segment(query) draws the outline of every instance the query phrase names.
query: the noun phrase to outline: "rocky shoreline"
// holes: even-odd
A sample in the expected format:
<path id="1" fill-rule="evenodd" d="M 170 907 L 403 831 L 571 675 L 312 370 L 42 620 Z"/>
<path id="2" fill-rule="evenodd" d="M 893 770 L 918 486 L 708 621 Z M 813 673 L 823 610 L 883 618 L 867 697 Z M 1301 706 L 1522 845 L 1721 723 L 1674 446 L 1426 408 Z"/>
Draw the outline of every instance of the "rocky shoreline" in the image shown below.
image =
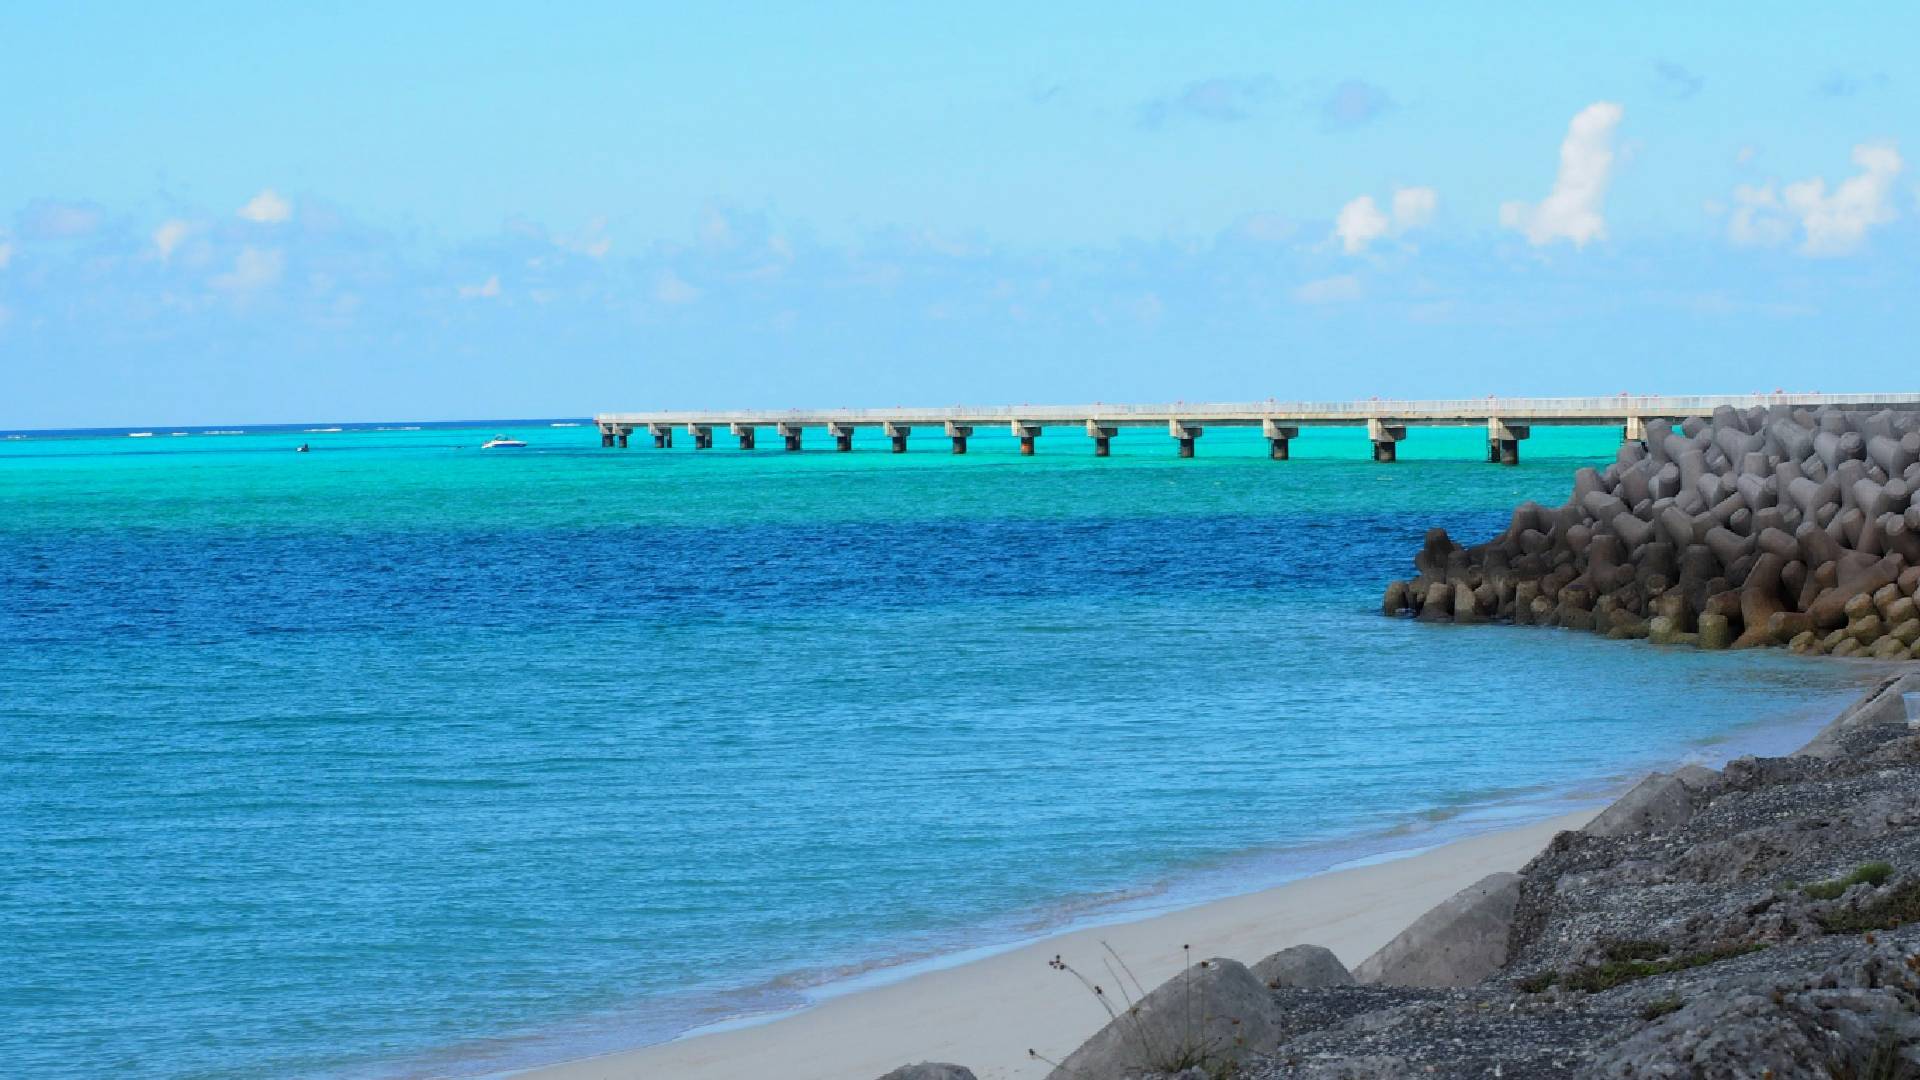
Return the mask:
<path id="1" fill-rule="evenodd" d="M 1613 465 L 1578 470 L 1570 499 L 1560 507 L 1521 504 L 1503 534 L 1464 549 L 1440 529 L 1429 531 L 1412 579 L 1391 582 L 1382 600 L 1383 613 L 1459 623 L 1499 620 L 1713 649 L 1784 645 L 1797 652 L 1896 660 L 1920 658 L 1920 413 L 1774 407 L 1685 419 L 1674 432 L 1649 424 L 1647 440 L 1623 442 Z"/>
<path id="2" fill-rule="evenodd" d="M 1227 957 L 1202 961 L 1151 992 L 1118 995 L 1113 1021 L 1054 1069 L 1049 1080 L 1295 1080 L 1383 1080 L 1412 1076 L 1463 1078 L 1920 1078 L 1920 733 L 1908 724 L 1904 695 L 1920 693 L 1920 673 L 1899 673 L 1878 684 L 1794 756 L 1737 759 L 1718 772 L 1698 767 L 1648 777 L 1579 831 L 1564 832 L 1517 874 L 1493 874 L 1435 908 L 1350 972 L 1326 949 L 1299 945 L 1251 965 Z M 962 1066 L 925 1064 L 898 1069 L 883 1080 L 974 1080 Z"/>

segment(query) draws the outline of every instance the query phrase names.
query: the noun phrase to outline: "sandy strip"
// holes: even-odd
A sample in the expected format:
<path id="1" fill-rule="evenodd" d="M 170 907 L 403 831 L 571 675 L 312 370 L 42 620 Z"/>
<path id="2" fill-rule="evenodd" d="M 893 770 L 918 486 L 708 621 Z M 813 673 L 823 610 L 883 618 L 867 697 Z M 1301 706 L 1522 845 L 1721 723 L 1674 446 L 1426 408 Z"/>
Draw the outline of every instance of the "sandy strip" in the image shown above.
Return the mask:
<path id="1" fill-rule="evenodd" d="M 1178 972 L 1185 943 L 1197 959 L 1221 955 L 1251 963 L 1291 944 L 1314 943 L 1328 947 L 1352 967 L 1431 907 L 1489 873 L 1520 868 L 1560 830 L 1577 828 L 1593 815 L 1587 812 L 1453 842 L 1404 859 L 1334 871 L 1266 890 L 1132 922 L 1070 932 L 977 961 L 838 997 L 769 1023 L 534 1070 L 521 1075 L 547 1080 L 737 1080 L 744 1077 L 779 1077 L 783 1080 L 870 1080 L 902 1064 L 930 1060 L 969 1065 L 982 1080 L 1043 1077 L 1050 1067 L 1027 1058 L 1029 1046 L 1058 1060 L 1070 1052 L 1106 1022 L 1101 1006 L 1068 975 L 1047 967 L 1057 953 L 1113 991 L 1103 965 L 1102 940 L 1111 944 L 1149 989 Z"/>

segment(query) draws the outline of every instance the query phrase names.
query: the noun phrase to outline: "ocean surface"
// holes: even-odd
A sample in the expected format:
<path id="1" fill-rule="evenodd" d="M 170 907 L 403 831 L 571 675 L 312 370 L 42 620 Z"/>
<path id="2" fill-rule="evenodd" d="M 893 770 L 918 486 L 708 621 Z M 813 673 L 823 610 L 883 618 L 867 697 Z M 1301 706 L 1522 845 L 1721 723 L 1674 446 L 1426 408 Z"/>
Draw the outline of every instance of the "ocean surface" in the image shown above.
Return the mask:
<path id="1" fill-rule="evenodd" d="M 855 453 L 710 450 L 601 449 L 592 426 L 345 425 L 208 435 L 206 428 L 0 438 L 0 1059 L 11 1076 L 346 1077 L 482 1074 L 662 1040 L 704 1023 L 798 1006 L 820 991 L 1060 927 L 1251 889 L 1335 863 L 1562 810 L 1649 767 L 1787 746 L 1855 694 L 1871 669 L 1772 653 L 1707 654 L 1542 630 L 1418 625 L 1377 615 L 1378 597 L 1436 523 L 1471 542 L 1499 530 L 1518 500 L 1563 501 L 1575 466 L 1610 459 L 1618 431 L 1536 428 L 1517 469 L 1486 465 L 1481 432 L 1414 429 L 1397 465 L 1373 465 L 1359 430 L 1310 430 L 1276 463 L 1255 431 L 1208 430 L 1188 462 L 1159 431 L 1124 431 L 1104 461 L 1077 430 L 1049 429 L 1032 459 L 984 432 L 959 459 L 931 434 L 900 457 L 863 429 Z M 525 438 L 526 451 L 477 449 L 496 430 Z"/>

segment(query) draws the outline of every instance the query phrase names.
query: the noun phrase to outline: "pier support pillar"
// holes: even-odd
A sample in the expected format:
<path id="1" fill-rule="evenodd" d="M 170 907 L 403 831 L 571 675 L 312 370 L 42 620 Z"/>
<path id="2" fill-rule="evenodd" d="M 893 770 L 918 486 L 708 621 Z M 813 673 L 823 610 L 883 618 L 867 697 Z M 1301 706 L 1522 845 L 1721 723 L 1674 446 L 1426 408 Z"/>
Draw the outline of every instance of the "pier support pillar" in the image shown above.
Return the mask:
<path id="1" fill-rule="evenodd" d="M 1202 428 L 1190 422 L 1174 419 L 1169 421 L 1169 435 L 1178 441 L 1178 457 L 1185 459 L 1194 457 L 1195 441 L 1202 433 Z"/>
<path id="2" fill-rule="evenodd" d="M 602 448 L 613 448 L 615 437 L 613 431 L 606 429 L 601 429 L 600 434 Z"/>
<path id="3" fill-rule="evenodd" d="M 711 449 L 713 445 L 713 438 L 711 426 L 688 423 L 687 430 L 694 440 L 694 448 L 698 450 Z"/>
<path id="4" fill-rule="evenodd" d="M 883 424 L 883 433 L 891 440 L 891 452 L 897 454 L 905 453 L 907 449 L 907 441 L 911 430 L 909 426 L 887 422 Z"/>
<path id="5" fill-rule="evenodd" d="M 649 424 L 649 431 L 654 439 L 654 444 L 657 449 L 671 449 L 673 444 L 673 429 L 671 425 L 661 424 Z"/>
<path id="6" fill-rule="evenodd" d="M 1094 439 L 1094 452 L 1096 457 L 1110 457 L 1110 446 L 1112 438 L 1117 434 L 1117 427 L 1101 424 L 1093 420 L 1088 420 L 1085 425 L 1086 433 Z"/>
<path id="7" fill-rule="evenodd" d="M 848 452 L 852 450 L 852 441 L 854 429 L 851 425 L 828 423 L 829 434 L 835 439 L 835 448 L 837 452 Z"/>
<path id="8" fill-rule="evenodd" d="M 778 434 L 783 438 L 785 450 L 791 452 L 801 451 L 803 426 L 795 424 L 777 424 L 776 429 Z"/>
<path id="9" fill-rule="evenodd" d="M 1406 437 L 1406 425 L 1396 425 L 1380 419 L 1368 419 L 1367 424 L 1367 433 L 1373 449 L 1373 459 L 1377 462 L 1393 462 L 1397 460 L 1397 444 Z"/>
<path id="10" fill-rule="evenodd" d="M 1288 460 L 1290 455 L 1289 447 L 1290 441 L 1298 436 L 1300 429 L 1296 426 L 1286 426 L 1269 419 L 1262 422 L 1263 434 L 1269 442 L 1271 460 Z"/>
<path id="11" fill-rule="evenodd" d="M 967 451 L 967 439 L 973 432 L 973 427 L 966 425 L 959 425 L 947 421 L 944 426 L 945 432 L 952 441 L 952 453 L 956 455 L 964 455 Z"/>
<path id="12" fill-rule="evenodd" d="M 1514 466 L 1519 463 L 1519 441 L 1530 437 L 1530 427 L 1509 424 L 1498 418 L 1488 418 L 1488 462 Z"/>
<path id="13" fill-rule="evenodd" d="M 1622 441 L 1637 441 L 1645 445 L 1652 438 L 1663 438 L 1673 432 L 1673 424 L 1671 420 L 1664 418 L 1630 416 L 1626 418 Z"/>
<path id="14" fill-rule="evenodd" d="M 736 423 L 731 423 L 729 432 L 739 439 L 739 449 L 744 450 L 755 450 L 755 428 L 751 425 Z"/>
<path id="15" fill-rule="evenodd" d="M 1020 453 L 1024 456 L 1032 456 L 1035 452 L 1035 442 L 1041 431 L 1041 425 L 1015 420 L 1010 423 L 1010 433 L 1019 439 Z"/>
<path id="16" fill-rule="evenodd" d="M 624 449 L 628 447 L 629 443 L 629 431 L 626 429 L 619 429 L 615 436 L 619 448 Z"/>

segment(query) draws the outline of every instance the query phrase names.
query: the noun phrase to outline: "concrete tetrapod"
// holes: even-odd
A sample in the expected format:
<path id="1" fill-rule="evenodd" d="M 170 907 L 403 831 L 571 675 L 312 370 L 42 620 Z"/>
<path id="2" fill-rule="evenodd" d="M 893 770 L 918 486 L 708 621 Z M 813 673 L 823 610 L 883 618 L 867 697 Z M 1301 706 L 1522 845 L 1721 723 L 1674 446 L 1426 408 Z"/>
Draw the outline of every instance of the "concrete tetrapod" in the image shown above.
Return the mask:
<path id="1" fill-rule="evenodd" d="M 1578 469 L 1567 502 L 1554 508 L 1525 503 L 1515 509 L 1504 533 L 1464 548 L 1440 530 L 1430 530 L 1414 560 L 1415 576 L 1388 585 L 1381 610 L 1431 621 L 1510 621 L 1709 648 L 1793 645 L 1803 652 L 1910 659 L 1916 643 L 1902 627 L 1920 614 L 1920 411 L 1808 409 L 1771 406 L 1682 419 L 1679 431 L 1624 444 L 1608 467 Z"/>

